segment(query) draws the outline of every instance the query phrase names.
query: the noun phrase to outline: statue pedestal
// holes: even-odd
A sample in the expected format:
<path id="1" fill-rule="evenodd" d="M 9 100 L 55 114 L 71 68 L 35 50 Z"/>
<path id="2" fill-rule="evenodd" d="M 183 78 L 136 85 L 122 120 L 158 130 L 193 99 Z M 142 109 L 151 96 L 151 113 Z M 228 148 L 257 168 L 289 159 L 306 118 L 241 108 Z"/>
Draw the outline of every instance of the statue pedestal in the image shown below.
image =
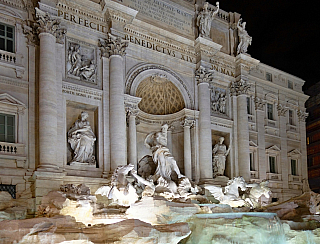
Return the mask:
<path id="1" fill-rule="evenodd" d="M 72 163 L 71 161 L 69 165 L 72 166 L 79 166 L 94 167 L 95 169 L 96 165 L 95 163 L 84 163 L 73 161 Z"/>
<path id="2" fill-rule="evenodd" d="M 218 176 L 214 178 L 212 182 L 213 184 L 214 185 L 224 187 L 226 186 L 228 181 L 229 181 L 229 178 L 225 176 Z"/>

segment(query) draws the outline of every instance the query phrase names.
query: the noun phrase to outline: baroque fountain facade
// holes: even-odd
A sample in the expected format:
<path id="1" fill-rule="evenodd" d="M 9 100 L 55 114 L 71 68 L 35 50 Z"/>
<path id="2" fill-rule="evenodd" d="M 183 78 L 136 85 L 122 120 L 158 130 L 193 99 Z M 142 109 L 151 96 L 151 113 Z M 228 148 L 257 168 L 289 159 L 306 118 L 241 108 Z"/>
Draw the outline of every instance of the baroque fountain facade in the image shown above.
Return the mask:
<path id="1" fill-rule="evenodd" d="M 216 243 L 247 243 L 256 243 L 273 240 L 266 238 L 270 233 L 280 241 L 303 237 L 317 238 L 317 204 L 320 198 L 308 190 L 305 133 L 305 103 L 307 96 L 302 93 L 303 80 L 264 64 L 247 53 L 253 41 L 240 14 L 223 11 L 217 2 L 215 6 L 202 1 L 169 0 L 84 0 L 27 1 L 9 0 L 0 2 L 1 37 L 6 45 L 0 50 L 0 191 L 1 242 L 7 243 L 59 243 L 77 242 L 110 243 L 149 243 L 204 243 L 214 239 Z M 245 234 L 242 230 L 253 230 L 255 226 L 264 227 Z M 311 232 L 294 232 L 302 228 L 315 230 Z M 278 217 L 288 221 L 283 228 Z M 211 232 L 222 227 L 221 232 Z"/>

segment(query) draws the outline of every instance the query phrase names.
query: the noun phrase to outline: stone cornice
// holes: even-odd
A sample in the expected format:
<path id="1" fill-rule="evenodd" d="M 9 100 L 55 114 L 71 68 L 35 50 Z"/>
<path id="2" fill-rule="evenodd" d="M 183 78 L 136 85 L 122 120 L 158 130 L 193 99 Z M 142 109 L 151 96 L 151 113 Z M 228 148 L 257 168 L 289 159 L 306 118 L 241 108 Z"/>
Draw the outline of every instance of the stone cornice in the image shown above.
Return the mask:
<path id="1" fill-rule="evenodd" d="M 209 84 L 213 79 L 213 74 L 214 74 L 213 70 L 205 69 L 204 67 L 200 66 L 195 72 L 195 76 L 196 82 L 198 85 L 202 83 L 206 83 Z"/>
<path id="2" fill-rule="evenodd" d="M 104 39 L 106 40 L 100 38 L 99 41 L 98 46 L 99 46 L 101 50 L 102 56 L 107 57 L 107 58 L 113 55 L 116 55 L 123 56 L 127 53 L 125 51 L 128 45 L 129 41 L 125 40 L 118 36 L 113 36 L 112 34 L 108 33 L 108 39 Z"/>
<path id="3" fill-rule="evenodd" d="M 0 80 L 0 83 L 4 84 L 11 85 L 23 88 L 26 88 L 27 89 L 29 85 L 27 81 L 24 81 L 20 79 L 15 79 L 7 77 L 2 76 Z"/>

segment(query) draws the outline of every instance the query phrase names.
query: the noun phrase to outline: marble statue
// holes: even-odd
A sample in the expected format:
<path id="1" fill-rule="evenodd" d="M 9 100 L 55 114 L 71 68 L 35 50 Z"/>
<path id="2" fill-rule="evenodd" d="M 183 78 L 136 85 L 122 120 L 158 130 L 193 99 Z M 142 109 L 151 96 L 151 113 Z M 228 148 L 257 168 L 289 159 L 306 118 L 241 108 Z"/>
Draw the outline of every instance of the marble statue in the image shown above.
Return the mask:
<path id="1" fill-rule="evenodd" d="M 219 140 L 220 141 L 216 144 L 215 145 L 212 152 L 213 154 L 213 175 L 216 176 L 223 176 L 224 174 L 225 168 L 226 156 L 229 154 L 230 148 L 229 146 L 228 150 L 225 144 L 223 144 L 224 140 L 224 137 L 220 137 Z"/>
<path id="2" fill-rule="evenodd" d="M 134 165 L 130 164 L 129 165 L 119 166 L 116 168 L 112 176 L 111 180 L 111 184 L 112 186 L 108 194 L 108 199 L 112 199 L 114 203 L 124 206 L 129 206 L 134 203 L 138 200 L 138 196 L 135 189 L 129 181 L 128 181 L 127 177 L 128 173 L 134 169 Z"/>
<path id="3" fill-rule="evenodd" d="M 244 191 L 247 189 L 247 185 L 243 177 L 239 176 L 240 177 L 236 177 L 233 179 L 228 181 L 227 186 L 226 185 L 224 192 L 222 188 L 222 187 L 215 186 L 211 185 L 205 186 L 205 190 L 206 189 L 213 195 L 215 199 L 219 200 L 221 204 L 227 204 L 231 206 L 232 207 L 240 207 L 245 205 L 246 203 L 247 202 L 240 197 L 238 188 L 240 187 L 241 190 Z"/>
<path id="4" fill-rule="evenodd" d="M 74 46 L 70 46 L 68 57 L 68 61 L 71 63 L 71 67 L 68 72 L 70 74 L 75 75 L 73 76 L 78 76 L 80 73 L 80 69 L 82 65 L 82 58 L 80 52 L 80 45 L 76 45 Z"/>
<path id="5" fill-rule="evenodd" d="M 210 35 L 211 23 L 215 15 L 218 13 L 219 9 L 219 2 L 216 2 L 217 8 L 214 12 L 208 9 L 209 2 L 205 2 L 202 10 L 198 15 L 197 18 L 197 25 L 199 29 L 200 36 L 205 37 L 210 37 Z"/>
<path id="6" fill-rule="evenodd" d="M 268 186 L 269 182 L 268 181 L 264 181 L 259 184 L 258 183 L 246 184 L 246 187 L 250 187 L 251 188 L 248 195 L 245 194 L 243 198 L 245 201 L 249 203 L 252 209 L 259 208 L 260 206 L 259 202 L 259 198 L 263 195 L 267 198 L 269 199 L 271 195 L 271 190 Z"/>
<path id="7" fill-rule="evenodd" d="M 72 161 L 70 165 L 81 163 L 91 165 L 95 165 L 96 161 L 95 160 L 95 156 L 93 155 L 94 143 L 96 140 L 96 136 L 95 136 L 89 123 L 87 120 L 88 116 L 89 116 L 87 112 L 81 112 L 81 119 L 77 120 L 68 132 L 68 141 L 73 151 L 73 157 Z"/>
<path id="8" fill-rule="evenodd" d="M 153 132 L 147 135 L 146 139 L 145 140 L 145 145 L 152 150 L 152 155 L 154 163 L 158 165 L 157 166 L 155 174 L 158 178 L 161 178 L 166 181 L 171 181 L 171 175 L 173 171 L 177 174 L 178 178 L 184 177 L 183 176 L 180 172 L 180 171 L 175 160 L 172 156 L 168 148 L 167 147 L 167 135 L 168 125 L 166 124 L 161 127 L 161 131 L 159 132 Z"/>
<path id="9" fill-rule="evenodd" d="M 250 44 L 251 46 L 252 41 L 252 37 L 248 35 L 247 31 L 245 30 L 246 22 L 240 23 L 242 22 L 242 18 L 240 18 L 237 24 L 239 38 L 240 40 L 240 42 L 237 49 L 237 54 L 243 53 L 247 53 L 247 49 Z"/>
<path id="10" fill-rule="evenodd" d="M 91 81 L 95 72 L 96 67 L 93 60 L 91 60 L 89 65 L 86 65 L 80 68 L 81 74 L 82 77 L 86 80 Z"/>

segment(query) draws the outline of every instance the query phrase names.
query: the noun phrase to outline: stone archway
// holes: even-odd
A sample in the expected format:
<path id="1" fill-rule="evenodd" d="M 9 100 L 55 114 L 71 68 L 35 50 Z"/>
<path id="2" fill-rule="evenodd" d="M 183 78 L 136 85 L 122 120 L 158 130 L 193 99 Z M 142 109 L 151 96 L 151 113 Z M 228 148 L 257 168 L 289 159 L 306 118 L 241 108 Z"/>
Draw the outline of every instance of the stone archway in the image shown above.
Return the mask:
<path id="1" fill-rule="evenodd" d="M 187 84 L 174 72 L 168 68 L 161 65 L 144 64 L 138 67 L 134 67 L 127 77 L 126 84 L 126 94 L 133 95 L 131 96 L 136 96 L 137 89 L 140 83 L 147 78 L 156 75 L 160 76 L 165 77 L 175 86 L 182 96 L 184 101 L 185 108 L 194 109 L 194 98 L 191 94 L 191 88 L 187 86 Z"/>

